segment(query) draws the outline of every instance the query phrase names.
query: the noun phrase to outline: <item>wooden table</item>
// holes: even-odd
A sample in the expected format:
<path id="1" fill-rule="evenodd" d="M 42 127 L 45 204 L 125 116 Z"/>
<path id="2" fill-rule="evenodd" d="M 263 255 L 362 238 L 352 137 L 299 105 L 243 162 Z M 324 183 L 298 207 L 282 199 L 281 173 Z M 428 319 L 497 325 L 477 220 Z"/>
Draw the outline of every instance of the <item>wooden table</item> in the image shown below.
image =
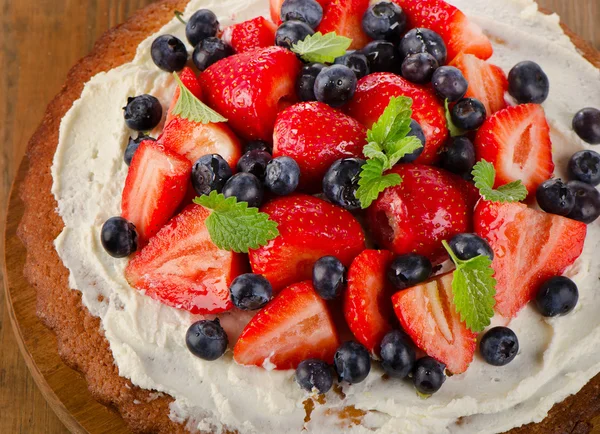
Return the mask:
<path id="1" fill-rule="evenodd" d="M 70 66 L 92 49 L 93 43 L 105 30 L 121 22 L 135 10 L 152 1 L 144 0 L 0 0 L 0 21 L 2 30 L 0 34 L 0 64 L 4 68 L 0 78 L 0 138 L 2 142 L 0 157 L 0 214 L 4 215 L 9 188 L 24 152 L 27 141 L 37 126 L 48 102 L 58 91 Z M 4 291 L 0 290 L 0 433 L 63 433 L 68 432 L 51 410 L 32 379 L 17 347 L 4 304 Z M 600 49 L 600 0 L 538 0 L 541 5 L 560 14 L 567 25 Z M 0 248 L 4 240 L 0 236 Z M 3 234 L 3 220 L 0 227 Z"/>

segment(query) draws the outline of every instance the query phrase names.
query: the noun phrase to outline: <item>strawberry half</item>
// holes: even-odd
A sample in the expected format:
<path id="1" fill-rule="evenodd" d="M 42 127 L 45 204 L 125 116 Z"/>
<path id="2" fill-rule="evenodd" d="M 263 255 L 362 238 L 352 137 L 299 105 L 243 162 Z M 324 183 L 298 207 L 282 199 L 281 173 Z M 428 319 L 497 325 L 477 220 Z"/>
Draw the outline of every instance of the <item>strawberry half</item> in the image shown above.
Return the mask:
<path id="1" fill-rule="evenodd" d="M 280 370 L 296 368 L 300 362 L 312 358 L 317 358 L 331 364 L 335 353 L 340 343 L 325 301 L 318 296 L 310 282 L 301 282 L 288 287 L 264 308 L 256 314 L 243 331 L 234 348 L 234 359 L 238 364 L 261 366 L 267 361 Z"/>
<path id="2" fill-rule="evenodd" d="M 323 18 L 317 30 L 325 34 L 334 32 L 338 35 L 347 37 L 353 40 L 349 48 L 353 50 L 361 49 L 371 40 L 362 29 L 362 18 L 364 14 L 369 6 L 369 0 L 332 0 L 324 11 Z"/>
<path id="3" fill-rule="evenodd" d="M 269 215 L 271 220 L 277 222 L 280 235 L 261 248 L 250 251 L 250 263 L 254 273 L 264 275 L 270 282 L 275 292 L 291 284 L 312 278 L 312 267 L 319 258 L 329 255 L 336 256 L 345 266 L 349 266 L 354 258 L 365 248 L 364 234 L 361 226 L 351 213 L 319 198 L 306 195 L 294 195 L 275 199 L 260 209 Z"/>
<path id="4" fill-rule="evenodd" d="M 272 20 L 277 26 L 281 24 L 281 20 L 280 13 L 282 5 L 285 0 L 270 0 L 270 15 Z M 322 7 L 325 12 L 331 0 L 316 0 Z"/>
<path id="5" fill-rule="evenodd" d="M 258 48 L 273 46 L 275 42 L 275 34 L 277 26 L 263 17 L 256 17 L 256 18 L 226 27 L 223 32 L 221 39 L 231 45 L 238 54 Z"/>
<path id="6" fill-rule="evenodd" d="M 448 370 L 454 374 L 459 374 L 465 372 L 473 359 L 476 346 L 476 334 L 470 331 L 462 321 L 453 304 L 452 281 L 452 272 L 437 277 L 427 282 L 399 292 L 392 297 L 394 309 L 404 331 L 410 336 L 417 347 L 440 362 L 445 364 Z"/>
<path id="7" fill-rule="evenodd" d="M 554 165 L 552 158 L 552 145 L 549 126 L 547 122 L 543 108 L 539 105 L 533 104 L 524 104 L 505 108 L 487 119 L 478 131 L 474 142 L 477 159 L 484 159 L 493 164 L 496 170 L 495 187 L 517 180 L 521 180 L 530 194 L 534 194 L 538 186 L 553 175 Z"/>
<path id="8" fill-rule="evenodd" d="M 202 89 L 196 75 L 190 67 L 186 67 L 179 73 L 179 77 L 182 82 L 191 93 L 199 99 L 202 100 Z M 166 126 L 173 117 L 172 111 L 178 100 L 180 95 L 180 90 L 178 85 L 175 90 L 174 96 L 168 111 L 165 123 Z"/>
<path id="9" fill-rule="evenodd" d="M 392 97 L 404 96 L 412 98 L 413 102 L 412 108 L 413 112 L 412 118 L 420 124 L 426 137 L 426 142 L 423 152 L 416 161 L 425 164 L 432 164 L 438 157 L 437 153 L 448 137 L 444 108 L 431 89 L 413 84 L 401 77 L 391 73 L 374 73 L 362 78 L 358 83 L 354 97 L 347 106 L 346 110 L 349 115 L 363 124 L 366 128 L 370 129 L 383 113 Z"/>
<path id="10" fill-rule="evenodd" d="M 289 107 L 278 115 L 273 136 L 273 157 L 284 156 L 293 157 L 300 167 L 301 173 L 300 185 L 302 189 L 313 192 L 320 191 L 323 177 L 329 168 L 336 160 L 346 157 L 363 157 L 362 150 L 366 142 L 366 130 L 362 124 L 341 112 L 323 103 L 317 102 L 305 102 Z"/>
<path id="11" fill-rule="evenodd" d="M 541 284 L 553 276 L 561 275 L 582 253 L 587 227 L 584 223 L 532 209 L 521 203 L 502 203 L 488 202 L 481 200 L 475 209 L 474 224 L 477 234 L 488 241 L 494 252 L 495 256 L 492 264 L 497 282 L 495 311 L 506 317 L 514 317 L 528 302 L 534 298 Z"/>
<path id="12" fill-rule="evenodd" d="M 191 173 L 191 164 L 187 159 L 167 149 L 159 143 L 151 141 L 145 141 L 140 144 L 134 155 L 130 165 L 122 195 L 122 216 L 133 223 L 136 227 L 141 246 L 161 228 L 170 219 L 185 196 Z"/>
<path id="13" fill-rule="evenodd" d="M 234 278 L 245 271 L 244 256 L 239 254 L 219 249 L 214 245 L 206 228 L 205 221 L 211 212 L 196 204 L 189 206 L 166 225 L 149 241 L 148 245 L 135 255 L 129 263 L 125 271 L 125 275 L 129 283 L 149 296 L 167 305 L 199 314 L 217 313 L 231 309 L 233 305 L 230 298 L 229 285 Z"/>

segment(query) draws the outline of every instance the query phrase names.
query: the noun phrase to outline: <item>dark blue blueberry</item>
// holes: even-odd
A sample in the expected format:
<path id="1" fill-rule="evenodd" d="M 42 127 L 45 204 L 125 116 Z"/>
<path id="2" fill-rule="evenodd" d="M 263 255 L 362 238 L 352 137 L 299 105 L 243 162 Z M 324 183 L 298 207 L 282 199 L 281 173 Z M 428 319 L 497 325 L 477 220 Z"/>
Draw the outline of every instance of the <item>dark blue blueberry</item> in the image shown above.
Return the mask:
<path id="1" fill-rule="evenodd" d="M 454 124 L 459 128 L 466 130 L 476 130 L 482 125 L 486 118 L 486 110 L 484 105 L 478 100 L 474 98 L 465 98 L 458 101 L 451 110 L 451 117 Z"/>
<path id="2" fill-rule="evenodd" d="M 441 98 L 450 102 L 454 102 L 463 98 L 468 88 L 468 83 L 462 73 L 458 68 L 450 66 L 442 66 L 433 73 L 432 82 L 433 87 L 437 95 Z"/>
<path id="3" fill-rule="evenodd" d="M 192 15 L 186 25 L 185 33 L 190 44 L 194 47 L 203 40 L 210 37 L 215 37 L 219 28 L 219 22 L 216 15 L 211 11 L 207 9 L 200 9 Z"/>
<path id="4" fill-rule="evenodd" d="M 293 158 L 283 156 L 275 158 L 269 162 L 266 169 L 265 186 L 273 193 L 280 196 L 284 196 L 290 194 L 295 191 L 298 186 L 301 174 L 299 166 Z"/>
<path id="5" fill-rule="evenodd" d="M 314 92 L 318 101 L 325 103 L 333 107 L 340 107 L 348 102 L 354 95 L 356 89 L 357 79 L 353 71 L 349 68 L 343 65 L 333 65 L 323 69 L 316 78 L 314 86 Z"/>
<path id="6" fill-rule="evenodd" d="M 354 158 L 348 158 L 335 161 L 330 167 L 324 176 L 322 184 L 323 192 L 329 201 L 348 210 L 356 210 L 361 208 L 360 200 L 356 197 L 356 192 L 358 188 L 359 175 L 362 167 L 365 163 L 365 160 Z"/>
<path id="7" fill-rule="evenodd" d="M 554 178 L 543 182 L 536 190 L 536 197 L 539 207 L 546 212 L 562 216 L 566 216 L 573 210 L 575 203 L 575 198 L 574 194 L 560 178 Z"/>
<path id="8" fill-rule="evenodd" d="M 369 68 L 371 73 L 376 72 L 399 72 L 401 61 L 398 57 L 394 46 L 391 42 L 382 40 L 378 40 L 368 43 L 360 52 L 365 55 L 369 63 Z"/>
<path id="9" fill-rule="evenodd" d="M 498 326 L 487 331 L 481 339 L 479 346 L 481 355 L 487 363 L 496 366 L 503 366 L 511 362 L 517 355 L 519 348 L 519 343 L 516 335 L 510 328 Z"/>
<path id="10" fill-rule="evenodd" d="M 194 164 L 192 170 L 191 179 L 194 189 L 199 196 L 208 195 L 211 191 L 215 190 L 219 193 L 221 193 L 226 182 L 232 175 L 232 171 L 228 163 L 218 154 L 210 154 L 200 157 Z"/>
<path id="11" fill-rule="evenodd" d="M 121 217 L 111 217 L 103 225 L 101 231 L 101 242 L 103 247 L 110 256 L 117 258 L 121 258 L 129 256 L 137 250 L 138 235 L 135 226 L 127 220 Z"/>
<path id="12" fill-rule="evenodd" d="M 575 204 L 571 212 L 566 217 L 589 224 L 596 220 L 600 215 L 600 192 L 594 187 L 580 181 L 569 181 L 566 186 L 573 192 L 575 199 Z"/>
<path id="13" fill-rule="evenodd" d="M 263 188 L 259 179 L 253 174 L 241 172 L 243 173 L 238 173 L 229 178 L 225 184 L 222 192 L 225 197 L 235 196 L 238 202 L 247 202 L 249 207 L 260 207 L 263 197 Z"/>
<path id="14" fill-rule="evenodd" d="M 574 130 L 579 136 L 583 140 L 591 144 L 600 144 L 600 110 L 589 107 L 590 108 L 585 108 L 576 113 L 572 122 L 572 126 Z"/>
<path id="15" fill-rule="evenodd" d="M 494 257 L 494 253 L 491 247 L 487 241 L 475 234 L 469 233 L 462 233 L 454 236 L 449 242 L 449 244 L 452 250 L 457 257 L 462 260 L 468 260 L 478 256 L 487 256 L 492 261 Z"/>
<path id="16" fill-rule="evenodd" d="M 232 302 L 238 308 L 242 310 L 256 310 L 261 308 L 267 304 L 271 299 L 273 295 L 272 287 L 269 281 L 262 275 L 247 273 L 236 277 L 231 284 L 229 289 Z"/>
<path id="17" fill-rule="evenodd" d="M 229 44 L 216 37 L 208 37 L 210 38 L 203 39 L 195 48 L 192 55 L 192 59 L 197 68 L 201 71 L 203 71 L 218 61 L 234 54 L 234 50 Z"/>
<path id="18" fill-rule="evenodd" d="M 446 377 L 444 371 L 446 366 L 431 357 L 427 356 L 416 361 L 413 373 L 413 384 L 419 393 L 425 395 L 430 395 L 438 391 L 445 381 Z"/>
<path id="19" fill-rule="evenodd" d="M 316 97 L 314 91 L 314 85 L 317 77 L 322 70 L 326 67 L 324 64 L 316 63 L 311 63 L 303 66 L 296 83 L 298 96 L 301 101 L 316 101 Z"/>
<path id="20" fill-rule="evenodd" d="M 394 3 L 386 1 L 381 1 L 371 5 L 364 14 L 362 18 L 362 27 L 365 33 L 374 40 L 389 40 L 393 42 L 397 42 L 404 32 L 407 22 L 407 18 L 402 8 Z"/>
<path id="21" fill-rule="evenodd" d="M 381 343 L 380 354 L 382 362 L 382 366 L 385 372 L 392 377 L 399 378 L 405 378 L 413 370 L 416 360 L 416 355 L 413 343 L 403 331 L 393 330 L 385 335 Z"/>
<path id="22" fill-rule="evenodd" d="M 370 73 L 368 60 L 366 56 L 360 52 L 356 51 L 351 51 L 346 53 L 346 54 L 335 59 L 334 64 L 338 64 L 346 66 L 352 70 L 355 74 L 358 79 L 362 78 Z"/>
<path id="23" fill-rule="evenodd" d="M 407 136 L 413 136 L 418 138 L 422 145 L 422 146 L 411 153 L 406 155 L 400 159 L 400 163 L 409 163 L 414 161 L 423 153 L 426 142 L 426 137 L 422 128 L 418 122 L 411 118 L 410 130 Z"/>
<path id="24" fill-rule="evenodd" d="M 342 344 L 338 349 L 334 357 L 334 365 L 340 381 L 344 381 L 351 384 L 363 382 L 367 377 L 371 368 L 371 359 L 368 351 L 362 344 L 353 341 L 349 341 Z"/>
<path id="25" fill-rule="evenodd" d="M 227 349 L 228 343 L 228 336 L 222 327 L 218 318 L 213 321 L 207 320 L 201 320 L 196 322 L 190 326 L 186 334 L 186 345 L 191 353 L 200 358 L 208 361 L 212 361 L 221 357 Z"/>
<path id="26" fill-rule="evenodd" d="M 304 22 L 314 29 L 319 25 L 323 16 L 323 8 L 316 0 L 285 0 L 281 7 L 281 20 L 284 21 L 296 20 Z"/>
<path id="27" fill-rule="evenodd" d="M 536 297 L 536 305 L 541 314 L 546 317 L 562 316 L 567 314 L 573 310 L 577 303 L 579 298 L 578 289 L 575 283 L 569 278 L 562 276 L 556 276 L 551 278 L 541 285 Z"/>
<path id="28" fill-rule="evenodd" d="M 155 64 L 161 69 L 168 72 L 181 71 L 187 63 L 188 53 L 184 43 L 173 35 L 162 35 L 154 40 L 151 47 L 151 56 Z"/>
<path id="29" fill-rule="evenodd" d="M 329 391 L 333 384 L 333 375 L 330 366 L 322 360 L 316 359 L 309 359 L 299 363 L 295 373 L 295 380 L 302 389 L 310 393 L 315 392 L 323 394 Z"/>
<path id="30" fill-rule="evenodd" d="M 291 49 L 293 45 L 300 41 L 304 40 L 308 36 L 314 34 L 314 30 L 309 25 L 304 22 L 295 20 L 285 22 L 280 25 L 276 32 L 275 44 L 278 46 Z"/>
<path id="31" fill-rule="evenodd" d="M 144 141 L 156 141 L 155 139 L 141 132 L 139 132 L 137 138 L 130 137 L 124 154 L 124 159 L 125 163 L 129 166 L 134 155 L 136 151 L 140 144 Z"/>
<path id="32" fill-rule="evenodd" d="M 237 168 L 239 172 L 244 172 L 253 174 L 260 180 L 264 180 L 267 164 L 272 160 L 272 156 L 268 152 L 260 150 L 253 150 L 245 153 L 238 162 Z"/>
<path id="33" fill-rule="evenodd" d="M 406 33 L 400 42 L 398 48 L 400 55 L 400 59 L 403 60 L 409 55 L 419 53 L 429 53 L 435 58 L 439 66 L 445 65 L 447 57 L 447 50 L 443 40 L 439 35 L 431 30 L 423 28 L 415 28 Z"/>
<path id="34" fill-rule="evenodd" d="M 313 267 L 313 272 L 312 279 L 314 288 L 321 298 L 327 300 L 331 300 L 340 295 L 346 284 L 346 279 L 345 275 L 346 269 L 339 259 L 333 256 L 325 256 L 316 261 Z"/>
<path id="35" fill-rule="evenodd" d="M 529 61 L 523 61 L 514 66 L 509 73 L 508 78 L 509 88 L 508 90 L 511 96 L 518 102 L 522 104 L 527 103 L 533 103 L 540 104 L 547 99 L 549 92 L 549 81 L 547 76 L 537 63 Z"/>
<path id="36" fill-rule="evenodd" d="M 424 256 L 413 253 L 397 256 L 390 264 L 387 273 L 388 281 L 397 289 L 402 290 L 413 286 L 426 280 L 431 276 L 433 267 L 431 261 Z"/>
<path id="37" fill-rule="evenodd" d="M 156 127 L 160 122 L 162 118 L 162 107 L 158 99 L 151 95 L 145 94 L 138 96 L 128 98 L 128 102 L 124 110 L 124 117 L 126 125 L 131 129 L 138 131 L 149 131 Z"/>
<path id="38" fill-rule="evenodd" d="M 447 145 L 440 156 L 440 166 L 446 170 L 459 175 L 464 176 L 470 174 L 476 161 L 475 149 L 471 140 L 465 136 L 461 136 L 450 139 Z"/>
<path id="39" fill-rule="evenodd" d="M 595 186 L 600 184 L 600 154 L 591 150 L 583 150 L 574 154 L 571 158 L 568 165 L 569 177 L 572 179 L 576 180 Z"/>
<path id="40" fill-rule="evenodd" d="M 431 54 L 424 52 L 426 53 L 417 53 L 407 56 L 402 63 L 401 68 L 402 76 L 409 81 L 418 84 L 424 84 L 430 82 L 435 71 L 439 66 L 435 58 Z"/>
<path id="41" fill-rule="evenodd" d="M 253 150 L 261 150 L 266 152 L 271 153 L 272 150 L 270 145 L 266 142 L 259 140 L 254 140 L 246 143 L 244 147 L 244 151 L 245 153 Z"/>

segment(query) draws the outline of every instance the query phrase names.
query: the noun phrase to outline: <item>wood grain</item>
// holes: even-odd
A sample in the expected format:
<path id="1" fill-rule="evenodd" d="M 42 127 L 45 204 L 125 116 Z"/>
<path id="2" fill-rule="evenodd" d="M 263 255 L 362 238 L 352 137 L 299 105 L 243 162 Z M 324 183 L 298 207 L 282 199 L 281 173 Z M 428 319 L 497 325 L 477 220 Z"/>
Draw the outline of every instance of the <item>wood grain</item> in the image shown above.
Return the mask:
<path id="1" fill-rule="evenodd" d="M 0 157 L 0 211 L 4 216 L 11 182 L 17 171 L 28 139 L 36 127 L 48 102 L 60 89 L 67 71 L 78 59 L 90 51 L 95 40 L 107 29 L 121 22 L 137 9 L 151 2 L 150 0 L 0 0 L 0 22 L 3 30 L 0 34 L 0 63 L 4 69 L 0 77 L 0 138 L 2 142 Z M 2 302 L 4 291 L 0 291 L 0 389 L 0 433 L 61 433 L 68 432 L 38 390 L 21 356 L 11 329 L 7 311 Z M 600 50 L 600 0 L 539 0 L 541 5 L 560 14 L 564 22 Z M 39 329 L 34 328 L 28 332 L 36 347 L 55 349 L 55 342 Z M 52 367 L 57 382 L 63 369 L 67 369 L 55 355 L 55 359 L 45 360 Z M 104 408 L 107 427 L 119 426 L 117 420 L 111 425 L 114 415 Z M 64 404 L 76 412 L 77 395 L 72 401 Z M 88 393 L 85 384 L 81 382 L 81 394 Z M 37 333 L 45 338 L 37 340 Z M 73 381 L 82 381 L 78 376 Z M 0 248 L 4 241 L 0 237 Z M 70 426 L 76 432 L 77 426 Z"/>

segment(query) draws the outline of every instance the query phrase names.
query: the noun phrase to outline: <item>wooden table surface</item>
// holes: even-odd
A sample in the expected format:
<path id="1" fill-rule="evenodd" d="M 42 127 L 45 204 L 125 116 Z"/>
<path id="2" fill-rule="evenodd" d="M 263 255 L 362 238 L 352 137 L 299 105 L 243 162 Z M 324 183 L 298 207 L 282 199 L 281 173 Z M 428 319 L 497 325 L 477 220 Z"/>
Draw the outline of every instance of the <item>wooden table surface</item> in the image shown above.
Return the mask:
<path id="1" fill-rule="evenodd" d="M 24 153 L 26 144 L 41 118 L 47 104 L 60 88 L 68 70 L 78 59 L 90 51 L 95 40 L 107 29 L 121 22 L 137 9 L 152 1 L 146 0 L 0 0 L 0 64 L 4 68 L 0 78 L 0 214 L 4 216 L 10 185 Z M 67 433 L 66 429 L 54 414 L 35 385 L 19 352 L 7 315 L 3 289 L 0 293 L 0 433 Z M 566 24 L 600 50 L 600 0 L 539 0 L 540 5 L 559 13 Z M 3 217 L 0 228 L 3 234 Z"/>

